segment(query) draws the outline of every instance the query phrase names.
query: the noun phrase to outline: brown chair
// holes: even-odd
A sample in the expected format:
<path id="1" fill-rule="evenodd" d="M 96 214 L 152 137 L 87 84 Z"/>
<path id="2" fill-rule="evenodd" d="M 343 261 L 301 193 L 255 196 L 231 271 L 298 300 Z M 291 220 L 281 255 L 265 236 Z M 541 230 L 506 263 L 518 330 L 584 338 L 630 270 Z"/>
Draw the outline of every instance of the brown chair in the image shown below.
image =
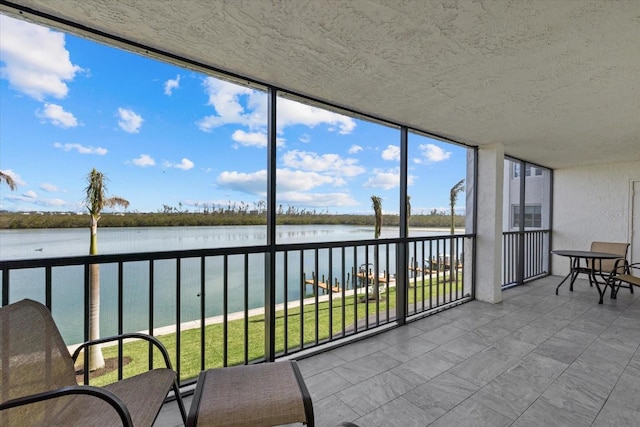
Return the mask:
<path id="1" fill-rule="evenodd" d="M 595 252 L 599 252 L 610 253 L 620 255 L 620 259 L 616 260 L 604 260 L 596 266 L 602 272 L 609 274 L 616 268 L 617 268 L 621 261 L 626 261 L 627 253 L 629 247 L 629 243 L 607 242 L 592 242 L 590 251 Z"/>
<path id="2" fill-rule="evenodd" d="M 0 426 L 11 426 L 152 426 L 169 392 L 173 389 L 182 417 L 186 422 L 186 412 L 179 392 L 176 375 L 164 346 L 156 338 L 142 334 L 127 334 L 84 343 L 71 356 L 47 307 L 33 300 L 24 300 L 0 308 Z M 89 346 L 125 338 L 145 339 L 159 349 L 165 360 L 166 368 L 153 369 L 103 387 L 77 384 L 74 363 L 81 351 Z"/>
<path id="3" fill-rule="evenodd" d="M 592 263 L 590 259 L 585 266 L 581 266 L 577 268 L 578 273 L 589 274 L 595 273 L 607 278 L 608 278 L 613 271 L 619 267 L 628 264 L 626 260 L 629 243 L 609 242 L 601 242 L 595 241 L 591 243 L 590 251 L 593 252 L 609 253 L 618 255 L 621 257 L 617 259 L 610 259 L 596 260 Z"/>
<path id="4" fill-rule="evenodd" d="M 627 288 L 633 293 L 633 286 L 637 286 L 640 287 L 640 263 L 636 263 L 632 264 L 627 264 L 620 266 L 612 272 L 612 273 L 609 277 L 607 284 L 611 287 L 611 297 L 615 299 L 620 288 L 620 287 Z"/>

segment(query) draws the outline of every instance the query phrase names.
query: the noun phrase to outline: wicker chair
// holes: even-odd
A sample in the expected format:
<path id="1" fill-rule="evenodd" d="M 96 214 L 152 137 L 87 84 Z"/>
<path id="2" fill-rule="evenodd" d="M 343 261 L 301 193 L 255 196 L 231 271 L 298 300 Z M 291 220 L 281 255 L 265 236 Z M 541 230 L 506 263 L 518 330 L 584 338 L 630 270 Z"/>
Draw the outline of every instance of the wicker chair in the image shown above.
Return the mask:
<path id="1" fill-rule="evenodd" d="M 172 370 L 166 349 L 157 339 L 143 334 L 128 334 L 97 340 L 84 344 L 71 356 L 49 311 L 43 304 L 30 300 L 24 300 L 0 308 L 0 425 L 5 426 L 152 426 L 169 391 L 174 391 L 182 417 L 186 422 L 186 414 L 179 392 L 175 371 Z M 77 384 L 74 363 L 80 352 L 87 346 L 124 338 L 145 339 L 157 347 L 164 356 L 166 367 L 151 370 L 103 387 Z"/>

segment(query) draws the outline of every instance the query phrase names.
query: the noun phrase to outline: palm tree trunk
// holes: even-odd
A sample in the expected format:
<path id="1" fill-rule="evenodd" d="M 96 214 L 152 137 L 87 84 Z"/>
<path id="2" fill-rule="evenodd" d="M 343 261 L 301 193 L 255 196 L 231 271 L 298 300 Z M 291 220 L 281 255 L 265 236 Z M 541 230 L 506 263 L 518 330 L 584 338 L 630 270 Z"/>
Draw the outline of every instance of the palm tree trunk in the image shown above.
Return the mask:
<path id="1" fill-rule="evenodd" d="M 451 226 L 450 233 L 453 236 L 455 233 L 455 207 L 456 203 L 459 193 L 464 191 L 464 184 L 465 180 L 462 179 L 452 187 L 450 191 L 451 222 Z M 457 240 L 452 237 L 451 245 L 450 262 L 450 276 L 452 284 L 455 280 L 457 286 L 457 267 L 458 263 L 457 244 Z"/>
<path id="2" fill-rule="evenodd" d="M 377 243 L 374 248 L 374 273 L 373 271 L 374 277 L 374 281 L 373 298 L 377 301 L 380 296 L 379 286 L 380 288 L 379 277 L 379 270 L 380 272 L 379 263 L 379 246 Z"/>
<path id="3" fill-rule="evenodd" d="M 382 213 L 382 199 L 378 196 L 371 196 L 372 204 L 374 211 L 375 221 L 374 236 L 375 240 L 379 238 L 381 231 L 382 222 L 383 218 Z M 374 272 L 373 295 L 373 299 L 377 300 L 379 296 L 379 247 L 377 243 L 374 248 Z"/>
<path id="4" fill-rule="evenodd" d="M 99 324 L 100 312 L 100 264 L 91 264 L 89 272 L 90 285 L 89 330 L 89 340 L 99 339 L 100 335 L 100 328 Z M 95 345 L 90 347 L 89 354 L 89 370 L 92 371 L 105 367 L 105 363 L 100 345 Z M 97 255 L 97 219 L 92 216 L 91 223 L 91 232 L 90 255 Z"/>

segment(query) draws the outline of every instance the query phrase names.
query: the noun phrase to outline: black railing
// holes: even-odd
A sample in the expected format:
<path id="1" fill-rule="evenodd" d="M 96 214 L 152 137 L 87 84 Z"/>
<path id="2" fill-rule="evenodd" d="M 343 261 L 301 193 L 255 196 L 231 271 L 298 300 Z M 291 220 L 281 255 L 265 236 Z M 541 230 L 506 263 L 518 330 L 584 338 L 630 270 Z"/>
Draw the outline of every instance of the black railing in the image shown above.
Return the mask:
<path id="1" fill-rule="evenodd" d="M 502 278 L 502 288 L 508 288 L 548 274 L 549 256 L 549 240 L 550 230 L 537 230 L 533 231 L 527 231 L 503 232 Z"/>
<path id="2" fill-rule="evenodd" d="M 267 349 L 273 344 L 276 357 L 286 356 L 391 324 L 470 300 L 473 294 L 470 262 L 464 262 L 472 247 L 473 234 L 419 238 L 282 245 L 275 246 L 275 277 L 270 284 L 265 261 L 271 248 L 267 246 L 238 247 L 196 250 L 0 261 L 2 296 L 2 306 L 26 297 L 42 301 L 50 308 L 69 347 L 89 339 L 90 265 L 100 265 L 101 336 L 146 331 L 158 337 L 170 351 L 174 367 L 183 383 L 193 380 L 200 370 L 221 366 L 253 363 L 270 359 Z M 115 347 L 102 349 L 106 358 L 123 356 L 122 346 L 139 346 L 137 354 L 147 354 L 145 343 L 121 343 Z M 268 289 L 275 294 L 275 304 L 265 304 Z M 267 331 L 267 316 L 274 317 L 273 330 Z M 136 368 L 125 368 L 125 376 L 134 374 Z M 124 376 L 122 369 L 113 374 L 113 379 Z M 149 351 L 148 362 L 153 365 L 153 357 Z M 404 276 L 405 284 L 397 281 Z M 108 376 L 101 381 L 111 382 Z M 267 343 L 270 336 L 274 343 Z"/>

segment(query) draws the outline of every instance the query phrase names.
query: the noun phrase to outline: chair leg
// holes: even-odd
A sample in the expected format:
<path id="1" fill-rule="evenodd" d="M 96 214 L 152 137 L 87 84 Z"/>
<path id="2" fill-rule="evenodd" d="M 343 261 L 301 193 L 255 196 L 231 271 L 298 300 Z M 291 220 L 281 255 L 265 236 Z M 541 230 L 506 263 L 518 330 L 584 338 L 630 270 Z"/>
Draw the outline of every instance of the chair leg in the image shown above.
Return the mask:
<path id="1" fill-rule="evenodd" d="M 181 416 L 183 420 L 183 424 L 186 425 L 187 421 L 187 416 L 182 397 L 180 393 L 179 388 L 177 383 L 177 379 L 175 380 L 174 381 L 173 388 L 176 399 L 180 412 Z"/>
<path id="2" fill-rule="evenodd" d="M 616 299 L 617 293 L 619 289 L 620 283 L 618 283 L 618 289 L 615 288 L 615 282 L 617 281 L 609 279 L 607 282 L 607 285 L 610 286 L 611 290 L 611 299 Z"/>

